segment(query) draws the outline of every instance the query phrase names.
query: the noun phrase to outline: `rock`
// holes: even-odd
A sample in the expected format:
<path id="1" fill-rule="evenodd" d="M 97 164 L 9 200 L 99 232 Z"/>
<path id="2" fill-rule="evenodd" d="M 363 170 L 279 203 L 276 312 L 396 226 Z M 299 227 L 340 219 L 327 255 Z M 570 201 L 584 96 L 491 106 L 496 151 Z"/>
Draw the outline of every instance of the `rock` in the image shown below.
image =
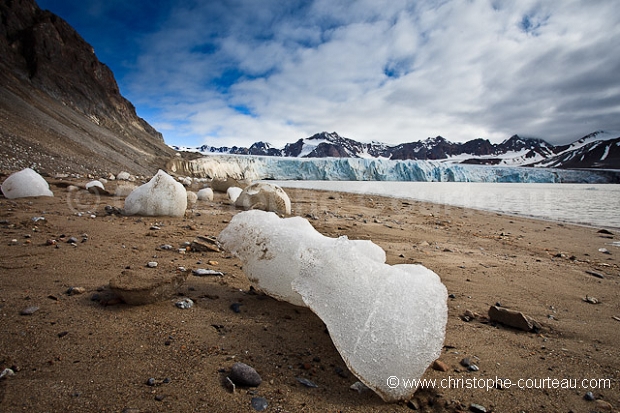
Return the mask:
<path id="1" fill-rule="evenodd" d="M 613 406 L 608 402 L 607 401 L 598 399 L 598 400 L 595 401 L 596 409 L 598 411 L 609 411 L 609 412 L 613 411 Z"/>
<path id="2" fill-rule="evenodd" d="M 204 188 L 200 190 L 197 193 L 198 200 L 209 201 L 213 201 L 214 195 L 213 190 L 210 188 Z"/>
<path id="3" fill-rule="evenodd" d="M 230 177 L 224 178 L 214 178 L 211 182 L 211 186 L 214 191 L 219 192 L 226 193 L 230 187 L 236 187 L 243 188 L 250 183 L 246 180 L 237 180 Z"/>
<path id="4" fill-rule="evenodd" d="M 53 198 L 53 192 L 49 189 L 49 185 L 41 175 L 29 168 L 26 168 L 18 172 L 12 173 L 2 184 L 0 189 L 6 198 L 11 199 L 27 197 L 48 196 Z"/>
<path id="5" fill-rule="evenodd" d="M 449 370 L 449 366 L 445 363 L 440 360 L 435 360 L 432 365 L 432 368 L 433 370 L 445 372 Z"/>
<path id="6" fill-rule="evenodd" d="M 535 328 L 535 322 L 520 312 L 495 306 L 491 306 L 488 313 L 490 321 L 498 323 L 517 329 L 524 331 L 530 331 Z"/>
<path id="7" fill-rule="evenodd" d="M 588 274 L 593 276 L 597 278 L 604 279 L 605 279 L 605 276 L 602 274 L 598 272 L 589 270 L 584 271 Z"/>
<path id="8" fill-rule="evenodd" d="M 261 384 L 262 380 L 260 376 L 255 369 L 244 363 L 238 362 L 232 365 L 231 371 L 229 375 L 230 380 L 236 385 L 240 386 L 253 387 L 257 387 Z"/>
<path id="9" fill-rule="evenodd" d="M 470 358 L 464 358 L 460 361 L 460 365 L 464 367 L 470 367 L 472 364 Z"/>
<path id="10" fill-rule="evenodd" d="M 70 287 L 66 292 L 69 296 L 78 295 L 85 293 L 86 291 L 87 290 L 83 287 Z"/>
<path id="11" fill-rule="evenodd" d="M 15 371 L 9 368 L 6 368 L 0 372 L 0 379 L 11 376 L 15 375 Z"/>
<path id="12" fill-rule="evenodd" d="M 251 400 L 251 405 L 253 409 L 260 412 L 266 410 L 268 406 L 268 403 L 266 399 L 262 397 L 253 397 Z"/>
<path id="13" fill-rule="evenodd" d="M 591 391 L 587 391 L 589 392 L 586 392 L 583 398 L 587 401 L 593 401 L 595 400 L 595 396 L 594 395 Z"/>
<path id="14" fill-rule="evenodd" d="M 36 306 L 30 306 L 26 308 L 25 308 L 20 311 L 20 315 L 31 315 L 38 311 L 40 307 Z"/>
<path id="15" fill-rule="evenodd" d="M 192 307 L 193 307 L 194 303 L 190 298 L 185 298 L 181 300 L 180 300 L 175 303 L 175 306 L 181 309 L 188 309 Z"/>
<path id="16" fill-rule="evenodd" d="M 150 261 L 152 262 L 148 262 L 147 265 L 148 268 L 156 268 L 158 265 L 158 263 L 154 261 Z"/>
<path id="17" fill-rule="evenodd" d="M 234 303 L 230 305 L 230 309 L 234 312 L 236 313 L 240 313 L 241 311 L 240 306 L 243 304 L 239 303 Z"/>
<path id="18" fill-rule="evenodd" d="M 604 248 L 599 248 L 598 251 L 604 254 L 612 255 L 611 254 L 611 253 L 608 249 Z"/>
<path id="19" fill-rule="evenodd" d="M 354 390 L 361 394 L 369 390 L 370 390 L 366 385 L 359 381 L 358 381 L 353 384 L 350 387 L 351 390 Z"/>
<path id="20" fill-rule="evenodd" d="M 187 205 L 187 196 L 186 191 L 182 184 L 176 181 L 169 175 L 160 169 L 157 174 L 147 183 L 133 190 L 125 200 L 125 206 L 124 211 L 126 215 L 161 216 L 169 216 L 180 217 L 184 216 Z"/>
<path id="21" fill-rule="evenodd" d="M 301 377 L 296 377 L 296 380 L 300 383 L 306 387 L 313 388 L 318 388 L 319 386 L 313 382 L 305 378 Z"/>
<path id="22" fill-rule="evenodd" d="M 469 367 L 468 365 L 468 370 L 471 371 L 479 371 L 479 367 L 477 365 L 473 364 L 472 363 Z"/>
<path id="23" fill-rule="evenodd" d="M 475 403 L 471 403 L 469 407 L 469 410 L 474 413 L 487 413 L 487 409 L 483 406 Z"/>
<path id="24" fill-rule="evenodd" d="M 608 235 L 615 235 L 612 232 L 606 229 L 600 229 L 602 230 L 598 230 L 597 233 Z"/>
<path id="25" fill-rule="evenodd" d="M 132 305 L 142 305 L 164 300 L 175 294 L 187 278 L 188 273 L 175 273 L 171 274 L 163 273 L 157 273 L 153 271 L 143 271 L 125 270 L 117 276 L 112 278 L 109 283 L 110 289 L 122 299 L 126 303 Z"/>
<path id="26" fill-rule="evenodd" d="M 592 304 L 598 304 L 599 302 L 599 300 L 597 298 L 589 296 L 586 295 L 584 298 L 582 298 L 583 301 Z"/>
<path id="27" fill-rule="evenodd" d="M 121 172 L 120 171 L 116 177 L 116 180 L 122 180 L 127 181 L 131 180 L 131 176 L 128 172 L 122 171 Z"/>
<path id="28" fill-rule="evenodd" d="M 280 187 L 276 185 L 267 183 L 255 183 L 245 188 L 234 201 L 235 206 L 246 209 L 257 209 L 274 212 L 287 215 L 291 215 L 291 203 L 289 198 L 285 191 Z"/>
<path id="29" fill-rule="evenodd" d="M 218 243 L 216 239 L 212 237 L 207 237 L 199 236 L 197 239 L 193 240 L 190 246 L 193 251 L 202 252 L 212 251 L 215 252 L 220 252 L 220 248 L 218 247 Z"/>

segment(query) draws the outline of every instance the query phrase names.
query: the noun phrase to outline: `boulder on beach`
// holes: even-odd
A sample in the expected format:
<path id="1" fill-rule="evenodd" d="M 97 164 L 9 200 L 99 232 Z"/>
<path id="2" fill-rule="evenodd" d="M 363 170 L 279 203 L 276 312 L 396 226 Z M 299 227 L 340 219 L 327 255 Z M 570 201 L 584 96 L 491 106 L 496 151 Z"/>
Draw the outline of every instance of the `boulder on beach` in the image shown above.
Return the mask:
<path id="1" fill-rule="evenodd" d="M 140 271 L 130 270 L 124 270 L 118 275 L 112 278 L 109 283 L 110 289 L 122 299 L 126 303 L 132 305 L 141 305 L 150 304 L 170 298 L 177 293 L 179 288 L 185 283 L 188 273 L 156 273 L 154 269 L 145 269 Z"/>
<path id="2" fill-rule="evenodd" d="M 211 184 L 213 191 L 219 192 L 226 193 L 230 187 L 238 187 L 243 188 L 249 184 L 249 182 L 245 180 L 239 180 L 228 176 L 228 177 L 224 178 L 220 178 L 216 177 L 212 179 Z"/>
<path id="3" fill-rule="evenodd" d="M 179 217 L 184 216 L 187 205 L 187 193 L 183 185 L 160 169 L 157 174 L 147 183 L 138 187 L 129 194 L 125 200 L 124 214 L 129 215 L 158 216 L 170 216 Z"/>
<path id="4" fill-rule="evenodd" d="M 234 201 L 235 206 L 246 209 L 259 209 L 265 211 L 270 211 L 287 215 L 291 215 L 291 203 L 289 198 L 285 191 L 280 187 L 276 185 L 268 183 L 254 183 L 243 190 Z"/>
<path id="5" fill-rule="evenodd" d="M 53 197 L 53 192 L 49 189 L 49 185 L 42 176 L 30 168 L 26 168 L 9 176 L 1 185 L 1 190 L 5 197 L 9 199 L 28 197 L 46 196 Z"/>

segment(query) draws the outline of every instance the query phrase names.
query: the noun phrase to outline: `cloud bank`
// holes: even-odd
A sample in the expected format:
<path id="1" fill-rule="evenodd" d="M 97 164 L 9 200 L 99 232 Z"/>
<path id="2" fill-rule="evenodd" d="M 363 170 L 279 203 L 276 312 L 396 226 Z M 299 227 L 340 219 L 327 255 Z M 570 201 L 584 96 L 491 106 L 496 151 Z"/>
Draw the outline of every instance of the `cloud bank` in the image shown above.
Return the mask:
<path id="1" fill-rule="evenodd" d="M 119 79 L 122 91 L 138 107 L 138 113 L 162 132 L 168 143 L 180 145 L 249 145 L 256 141 L 268 141 L 277 147 L 321 131 L 336 131 L 341 135 L 361 141 L 408 142 L 439 135 L 456 142 L 482 137 L 498 143 L 513 134 L 543 138 L 552 143 L 566 143 L 598 129 L 620 130 L 620 54 L 615 52 L 620 32 L 620 10 L 613 1 L 455 0 L 431 1 L 322 0 L 306 1 L 283 0 L 161 1 L 151 25 L 125 22 L 130 50 L 117 53 L 123 57 L 123 69 Z"/>

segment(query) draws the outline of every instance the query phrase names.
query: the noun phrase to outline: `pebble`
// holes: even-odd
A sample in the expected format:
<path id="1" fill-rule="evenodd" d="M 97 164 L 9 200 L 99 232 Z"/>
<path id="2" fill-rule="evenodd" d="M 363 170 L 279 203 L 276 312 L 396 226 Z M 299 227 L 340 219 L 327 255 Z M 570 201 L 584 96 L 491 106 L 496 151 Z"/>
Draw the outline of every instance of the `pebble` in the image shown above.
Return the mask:
<path id="1" fill-rule="evenodd" d="M 12 369 L 8 368 L 6 368 L 1 372 L 0 373 L 0 379 L 11 376 L 15 375 L 15 373 Z"/>
<path id="2" fill-rule="evenodd" d="M 469 409 L 471 412 L 478 413 L 487 413 L 487 409 L 483 406 L 475 403 L 471 403 L 469 407 Z"/>
<path id="3" fill-rule="evenodd" d="M 594 271 L 586 270 L 585 272 L 588 274 L 593 276 L 597 278 L 604 279 L 605 279 L 605 276 L 601 273 Z"/>
<path id="4" fill-rule="evenodd" d="M 439 360 L 435 360 L 432 365 L 433 370 L 445 372 L 449 370 L 449 366 L 445 363 Z"/>
<path id="5" fill-rule="evenodd" d="M 159 247 L 162 250 L 172 250 L 173 248 L 173 246 L 168 244 L 164 244 Z"/>
<path id="6" fill-rule="evenodd" d="M 468 370 L 471 371 L 479 371 L 479 367 L 477 365 L 473 364 L 472 363 L 469 367 L 468 365 Z"/>
<path id="7" fill-rule="evenodd" d="M 467 368 L 471 366 L 472 364 L 470 358 L 463 358 L 460 362 L 460 363 L 463 367 L 467 367 Z"/>
<path id="8" fill-rule="evenodd" d="M 598 251 L 604 254 L 608 254 L 611 255 L 611 252 L 605 248 L 599 248 Z"/>
<path id="9" fill-rule="evenodd" d="M 31 315 L 35 313 L 35 312 L 39 310 L 39 307 L 35 306 L 29 306 L 31 307 L 24 308 L 24 309 L 20 311 L 20 315 Z"/>
<path id="10" fill-rule="evenodd" d="M 585 393 L 584 398 L 587 401 L 594 401 L 595 399 L 595 398 L 594 394 L 590 391 L 589 391 Z"/>
<path id="11" fill-rule="evenodd" d="M 591 304 L 598 304 L 599 302 L 599 300 L 597 298 L 589 296 L 586 295 L 585 298 L 582 299 L 583 301 Z"/>
<path id="12" fill-rule="evenodd" d="M 187 309 L 191 308 L 194 304 L 193 300 L 192 300 L 189 298 L 185 298 L 175 303 L 176 307 L 180 308 L 181 309 Z"/>
<path id="13" fill-rule="evenodd" d="M 67 241 L 67 243 L 72 244 L 77 244 L 78 242 L 77 238 L 75 237 L 70 237 Z"/>
<path id="14" fill-rule="evenodd" d="M 313 382 L 305 378 L 300 377 L 296 377 L 296 380 L 303 385 L 310 388 L 318 388 L 319 386 Z"/>
<path id="15" fill-rule="evenodd" d="M 158 266 L 158 263 L 154 261 L 152 261 L 147 263 L 147 267 L 152 268 L 154 268 Z"/>
<path id="16" fill-rule="evenodd" d="M 353 384 L 350 387 L 351 390 L 354 390 L 361 394 L 369 389 L 366 385 L 359 381 L 358 381 Z"/>
<path id="17" fill-rule="evenodd" d="M 263 411 L 267 409 L 268 405 L 268 403 L 266 399 L 262 397 L 253 397 L 251 400 L 251 405 L 254 410 L 259 411 Z"/>
<path id="18" fill-rule="evenodd" d="M 241 386 L 253 387 L 257 387 L 262 383 L 262 379 L 255 369 L 244 363 L 238 362 L 233 364 L 231 371 L 228 377 L 234 384 Z"/>
<path id="19" fill-rule="evenodd" d="M 241 312 L 240 307 L 243 304 L 239 303 L 234 303 L 230 305 L 230 309 L 234 312 L 236 313 L 240 313 Z"/>
<path id="20" fill-rule="evenodd" d="M 86 289 L 83 287 L 70 287 L 66 292 L 66 294 L 71 295 L 69 296 L 82 294 L 86 292 Z"/>

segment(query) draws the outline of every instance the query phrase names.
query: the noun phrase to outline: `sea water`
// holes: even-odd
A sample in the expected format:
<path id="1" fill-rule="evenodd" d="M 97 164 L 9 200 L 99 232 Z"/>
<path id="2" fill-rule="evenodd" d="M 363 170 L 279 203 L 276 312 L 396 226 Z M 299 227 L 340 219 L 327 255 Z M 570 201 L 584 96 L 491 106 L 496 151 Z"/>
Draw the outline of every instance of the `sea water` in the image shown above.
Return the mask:
<path id="1" fill-rule="evenodd" d="M 350 181 L 268 181 L 284 187 L 303 188 L 362 194 L 386 196 L 403 199 L 408 199 L 530 217 L 548 220 L 602 227 L 620 228 L 620 185 L 612 184 L 555 184 L 533 183 L 478 183 L 456 182 L 404 182 Z"/>

